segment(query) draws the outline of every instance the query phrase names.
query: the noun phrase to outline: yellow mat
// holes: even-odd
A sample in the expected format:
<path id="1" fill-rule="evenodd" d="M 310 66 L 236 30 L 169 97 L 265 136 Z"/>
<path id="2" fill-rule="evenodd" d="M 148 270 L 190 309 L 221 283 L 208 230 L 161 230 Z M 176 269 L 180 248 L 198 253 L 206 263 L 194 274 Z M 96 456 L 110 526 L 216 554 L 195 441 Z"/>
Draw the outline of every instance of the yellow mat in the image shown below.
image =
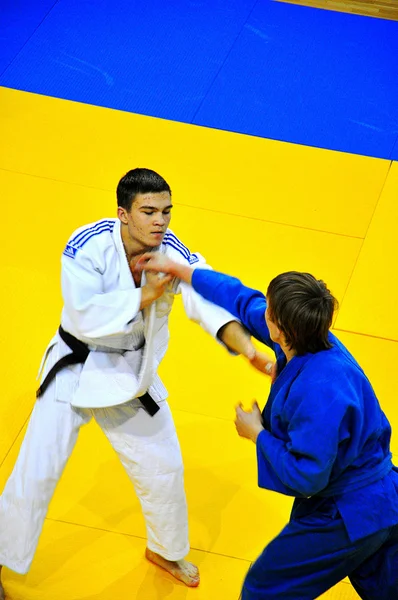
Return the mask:
<path id="1" fill-rule="evenodd" d="M 398 257 L 397 229 L 398 225 L 398 163 L 393 163 L 363 245 L 361 252 L 339 315 L 336 322 L 336 328 L 353 331 L 392 340 L 398 341 L 398 271 L 397 267 Z"/>
<path id="2" fill-rule="evenodd" d="M 35 377 L 42 351 L 58 325 L 61 300 L 59 285 L 60 255 L 66 240 L 76 226 L 115 214 L 115 188 L 120 175 L 137 165 L 156 169 L 168 179 L 173 190 L 174 211 L 172 228 L 192 250 L 201 252 L 215 268 L 237 275 L 250 285 L 265 290 L 270 279 L 279 272 L 292 269 L 309 271 L 325 280 L 342 304 L 335 330 L 365 368 L 392 423 L 398 425 L 397 388 L 394 368 L 397 361 L 396 242 L 398 167 L 386 161 L 282 143 L 149 118 L 0 88 L 0 185 L 3 215 L 3 233 L 0 239 L 3 304 L 0 312 L 3 392 L 0 409 L 0 489 L 11 471 L 34 400 Z M 3 575 L 10 599 L 89 600 L 136 598 L 140 600 L 202 598 L 206 600 L 238 599 L 241 582 L 250 563 L 286 522 L 292 500 L 257 488 L 254 445 L 237 438 L 233 424 L 233 407 L 239 400 L 248 403 L 255 397 L 264 404 L 270 384 L 239 358 L 232 358 L 186 318 L 178 300 L 171 319 L 171 345 L 160 372 L 167 385 L 184 456 L 193 559 L 201 566 L 202 582 L 200 590 L 188 590 L 143 561 L 145 530 L 137 499 L 122 468 L 98 427 L 93 423 L 84 428 L 55 495 L 31 572 L 25 578 L 6 571 Z M 356 598 L 350 584 L 342 582 L 323 597 L 338 600 Z M 398 442 L 393 436 L 393 451 L 398 454 Z"/>

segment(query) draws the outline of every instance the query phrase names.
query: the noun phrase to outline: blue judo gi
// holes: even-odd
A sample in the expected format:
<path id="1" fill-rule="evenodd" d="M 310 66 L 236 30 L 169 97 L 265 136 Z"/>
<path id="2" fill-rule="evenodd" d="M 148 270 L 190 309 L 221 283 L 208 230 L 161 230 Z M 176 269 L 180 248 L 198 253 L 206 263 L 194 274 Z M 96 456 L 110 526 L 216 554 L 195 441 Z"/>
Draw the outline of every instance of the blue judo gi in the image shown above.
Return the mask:
<path id="1" fill-rule="evenodd" d="M 330 333 L 331 349 L 293 357 L 288 363 L 279 345 L 272 342 L 265 320 L 266 298 L 261 292 L 246 287 L 237 279 L 213 271 L 198 269 L 193 273 L 192 286 L 206 299 L 228 310 L 242 322 L 253 336 L 271 348 L 276 354 L 278 372 L 263 413 L 263 430 L 257 440 L 258 483 L 260 487 L 295 497 L 290 521 L 278 536 L 267 546 L 247 574 L 242 591 L 242 600 L 266 600 L 270 599 L 313 600 L 348 575 L 360 598 L 368 600 L 398 600 L 398 470 L 392 465 L 390 447 L 391 427 L 364 372 L 342 343 Z"/>

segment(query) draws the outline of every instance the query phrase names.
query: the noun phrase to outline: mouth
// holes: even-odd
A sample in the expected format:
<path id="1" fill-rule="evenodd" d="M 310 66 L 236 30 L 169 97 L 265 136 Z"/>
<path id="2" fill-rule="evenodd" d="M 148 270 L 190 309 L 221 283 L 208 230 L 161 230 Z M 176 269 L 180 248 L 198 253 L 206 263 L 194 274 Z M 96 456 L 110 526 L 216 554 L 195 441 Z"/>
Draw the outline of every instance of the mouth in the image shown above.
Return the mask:
<path id="1" fill-rule="evenodd" d="M 164 232 L 160 231 L 158 232 L 151 232 L 151 235 L 159 237 L 163 237 L 164 236 Z"/>

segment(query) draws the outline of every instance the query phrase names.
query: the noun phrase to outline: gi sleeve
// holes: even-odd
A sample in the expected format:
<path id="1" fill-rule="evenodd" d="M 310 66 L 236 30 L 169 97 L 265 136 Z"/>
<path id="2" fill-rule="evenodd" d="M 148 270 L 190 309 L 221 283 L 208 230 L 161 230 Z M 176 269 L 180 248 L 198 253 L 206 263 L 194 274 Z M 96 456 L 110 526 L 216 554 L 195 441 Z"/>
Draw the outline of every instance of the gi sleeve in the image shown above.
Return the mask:
<path id="1" fill-rule="evenodd" d="M 139 312 L 141 300 L 141 289 L 119 290 L 103 293 L 102 276 L 98 267 L 90 256 L 81 248 L 74 258 L 63 255 L 61 281 L 65 309 L 79 335 L 85 338 L 95 339 L 110 336 L 115 337 L 131 333 L 132 328 L 132 322 Z"/>
<path id="2" fill-rule="evenodd" d="M 286 401 L 282 420 L 288 422 L 286 434 L 279 437 L 264 429 L 257 438 L 258 483 L 260 487 L 271 489 L 289 495 L 310 497 L 321 491 L 328 485 L 332 470 L 339 452 L 339 444 L 349 437 L 349 432 L 352 428 L 349 424 L 353 414 L 349 407 L 349 402 L 344 401 L 344 390 L 338 390 L 339 383 L 338 373 L 333 373 L 333 377 L 318 384 L 302 376 L 293 384 L 289 396 Z"/>
<path id="3" fill-rule="evenodd" d="M 265 319 L 265 313 L 267 306 L 266 299 L 263 293 L 245 286 L 236 278 L 221 273 L 200 268 L 194 271 L 192 279 L 192 285 L 197 292 L 207 300 L 223 308 L 233 314 L 247 328 L 251 335 L 275 351 L 275 346 L 270 337 L 269 331 Z"/>
<path id="4" fill-rule="evenodd" d="M 175 283 L 174 290 L 176 294 L 181 294 L 186 315 L 192 320 L 200 325 L 204 330 L 215 338 L 224 346 L 218 335 L 222 327 L 228 323 L 237 320 L 230 312 L 206 300 L 189 285 L 177 279 Z M 199 253 L 191 253 L 185 245 L 169 229 L 164 239 L 166 254 L 175 261 L 184 264 L 189 265 L 196 269 L 199 266 L 206 270 L 211 268 Z"/>

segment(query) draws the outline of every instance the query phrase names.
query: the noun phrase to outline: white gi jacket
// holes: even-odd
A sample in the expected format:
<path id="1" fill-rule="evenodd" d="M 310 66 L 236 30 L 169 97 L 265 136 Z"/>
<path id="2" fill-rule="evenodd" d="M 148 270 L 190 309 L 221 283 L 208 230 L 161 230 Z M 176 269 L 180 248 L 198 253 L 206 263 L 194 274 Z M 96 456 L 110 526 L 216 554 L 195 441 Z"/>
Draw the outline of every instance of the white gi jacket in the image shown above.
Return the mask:
<path id="1" fill-rule="evenodd" d="M 189 286 L 177 279 L 171 282 L 163 295 L 144 310 L 140 312 L 141 288 L 136 288 L 125 253 L 121 235 L 121 225 L 119 219 L 105 219 L 77 229 L 69 240 L 62 257 L 62 290 L 64 301 L 61 322 L 62 328 L 88 345 L 91 351 L 84 365 L 78 364 L 62 370 L 56 376 L 56 399 L 78 407 L 97 408 L 119 405 L 143 395 L 147 390 L 155 401 L 167 399 L 167 391 L 157 373 L 157 368 L 165 354 L 169 340 L 168 319 L 175 295 L 181 292 L 185 310 L 188 317 L 198 323 L 215 338 L 223 325 L 235 319 L 231 314 L 205 300 Z M 192 254 L 172 232 L 168 229 L 158 250 L 177 262 L 203 267 L 206 261 L 198 254 Z M 53 365 L 71 351 L 57 333 L 47 348 L 40 370 L 43 379 Z"/>

